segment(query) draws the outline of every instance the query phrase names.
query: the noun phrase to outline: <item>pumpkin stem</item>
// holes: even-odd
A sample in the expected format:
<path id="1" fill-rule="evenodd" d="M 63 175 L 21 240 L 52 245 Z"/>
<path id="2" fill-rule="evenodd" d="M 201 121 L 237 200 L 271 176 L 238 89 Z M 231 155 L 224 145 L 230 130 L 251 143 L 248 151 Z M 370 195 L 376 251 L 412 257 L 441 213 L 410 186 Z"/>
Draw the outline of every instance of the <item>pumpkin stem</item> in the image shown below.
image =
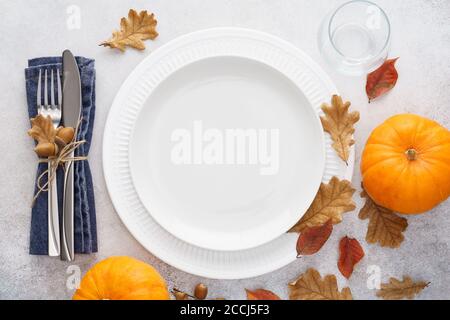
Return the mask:
<path id="1" fill-rule="evenodd" d="M 406 155 L 409 161 L 413 161 L 417 160 L 417 151 L 413 149 L 410 149 L 406 151 Z"/>

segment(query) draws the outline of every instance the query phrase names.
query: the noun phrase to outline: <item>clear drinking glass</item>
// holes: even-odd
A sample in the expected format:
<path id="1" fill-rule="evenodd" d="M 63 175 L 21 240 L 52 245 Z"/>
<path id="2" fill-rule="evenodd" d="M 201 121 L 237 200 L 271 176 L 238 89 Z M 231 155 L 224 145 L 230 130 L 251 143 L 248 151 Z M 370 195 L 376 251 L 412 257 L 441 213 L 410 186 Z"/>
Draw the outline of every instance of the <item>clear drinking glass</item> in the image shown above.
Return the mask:
<path id="1" fill-rule="evenodd" d="M 356 0 L 345 3 L 331 12 L 324 20 L 320 29 L 319 36 L 319 48 L 325 60 L 335 69 L 344 74 L 356 76 L 366 74 L 381 66 L 388 56 L 391 32 L 389 19 L 384 11 L 377 5 L 369 1 L 360 0 Z"/>

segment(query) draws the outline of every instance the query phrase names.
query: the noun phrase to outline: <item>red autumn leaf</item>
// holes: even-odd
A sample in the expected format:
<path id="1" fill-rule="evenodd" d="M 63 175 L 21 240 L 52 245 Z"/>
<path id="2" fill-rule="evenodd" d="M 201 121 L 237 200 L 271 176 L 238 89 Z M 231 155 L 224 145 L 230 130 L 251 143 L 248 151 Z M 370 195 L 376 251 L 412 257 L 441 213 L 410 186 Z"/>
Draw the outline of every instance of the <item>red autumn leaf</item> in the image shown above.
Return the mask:
<path id="1" fill-rule="evenodd" d="M 338 263 L 338 267 L 343 276 L 349 279 L 353 273 L 354 267 L 365 255 L 363 249 L 357 239 L 351 239 L 345 236 L 340 242 L 339 248 L 340 250 L 340 255 Z"/>
<path id="2" fill-rule="evenodd" d="M 324 225 L 317 227 L 308 228 L 303 232 L 301 234 L 297 242 L 297 250 L 298 256 L 303 256 L 312 255 L 318 252 L 328 240 L 332 232 L 333 228 L 333 224 L 330 218 Z"/>
<path id="3" fill-rule="evenodd" d="M 251 291 L 246 289 L 247 297 L 248 300 L 281 300 L 277 295 L 272 292 L 268 290 L 262 289 L 258 289 L 254 291 Z"/>
<path id="4" fill-rule="evenodd" d="M 399 58 L 394 59 L 386 60 L 384 64 L 379 68 L 371 73 L 367 77 L 366 91 L 369 99 L 369 102 L 378 97 L 386 93 L 396 86 L 398 78 L 398 73 L 395 67 L 395 63 Z"/>

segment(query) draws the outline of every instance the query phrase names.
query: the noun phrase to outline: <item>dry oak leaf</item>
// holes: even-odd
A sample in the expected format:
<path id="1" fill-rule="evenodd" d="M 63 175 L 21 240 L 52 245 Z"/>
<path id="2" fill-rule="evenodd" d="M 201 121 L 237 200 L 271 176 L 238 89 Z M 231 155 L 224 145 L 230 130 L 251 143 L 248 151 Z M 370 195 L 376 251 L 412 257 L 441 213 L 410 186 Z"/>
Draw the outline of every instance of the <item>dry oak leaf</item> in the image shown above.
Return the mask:
<path id="1" fill-rule="evenodd" d="M 389 283 L 381 285 L 381 289 L 377 292 L 377 296 L 386 300 L 399 300 L 407 298 L 408 299 L 412 299 L 424 289 L 429 286 L 430 283 L 422 282 L 414 282 L 411 278 L 406 276 L 407 277 L 403 277 L 403 281 L 398 280 L 394 278 L 390 279 Z"/>
<path id="2" fill-rule="evenodd" d="M 54 127 L 50 116 L 44 117 L 43 115 L 39 115 L 31 119 L 31 124 L 32 126 L 30 130 L 28 130 L 28 135 L 35 139 L 39 143 L 55 143 L 56 131 Z"/>
<path id="3" fill-rule="evenodd" d="M 307 228 L 321 226 L 331 219 L 334 226 L 335 225 L 341 223 L 343 218 L 342 213 L 353 211 L 356 207 L 352 199 L 355 190 L 349 181 L 343 180 L 342 181 L 335 177 L 334 176 L 328 184 L 322 184 L 312 204 L 303 217 L 289 232 L 296 232 L 301 233 Z"/>
<path id="4" fill-rule="evenodd" d="M 146 10 L 142 11 L 138 14 L 134 9 L 129 9 L 128 18 L 122 17 L 120 24 L 120 31 L 114 31 L 111 39 L 103 42 L 99 45 L 117 49 L 124 51 L 127 46 L 142 50 L 146 49 L 143 40 L 154 39 L 158 36 L 156 29 L 157 21 L 154 17 L 154 13 L 148 14 Z"/>
<path id="5" fill-rule="evenodd" d="M 350 239 L 349 237 L 345 237 L 340 241 L 339 248 L 340 254 L 338 262 L 338 268 L 343 276 L 349 279 L 353 273 L 354 267 L 357 263 L 359 263 L 364 256 L 365 255 L 363 249 L 357 239 Z"/>
<path id="6" fill-rule="evenodd" d="M 350 147 L 354 145 L 353 135 L 355 131 L 354 126 L 359 120 L 360 116 L 359 112 L 354 112 L 350 113 L 349 110 L 351 103 L 347 102 L 344 103 L 341 97 L 334 94 L 331 101 L 331 106 L 326 104 L 322 104 L 322 109 L 325 114 L 325 117 L 321 116 L 321 121 L 325 132 L 329 133 L 333 141 L 333 147 L 336 151 L 341 159 L 348 163 L 350 155 Z"/>
<path id="7" fill-rule="evenodd" d="M 404 235 L 402 234 L 408 226 L 408 223 L 406 219 L 397 215 L 392 211 L 377 205 L 364 190 L 360 197 L 366 198 L 366 202 L 359 214 L 359 218 L 363 220 L 369 219 L 368 230 L 366 236 L 366 240 L 369 244 L 373 244 L 377 243 L 383 247 L 398 248 L 404 240 Z"/>
<path id="8" fill-rule="evenodd" d="M 247 300 L 273 300 L 281 300 L 279 296 L 268 290 L 263 289 L 259 289 L 252 291 L 251 291 L 247 289 L 246 288 Z"/>
<path id="9" fill-rule="evenodd" d="M 333 230 L 333 224 L 331 218 L 323 225 L 318 227 L 308 228 L 303 231 L 299 237 L 297 243 L 297 251 L 298 257 L 303 256 L 313 255 L 321 250 L 323 246 L 327 241 L 331 235 Z"/>
<path id="10" fill-rule="evenodd" d="M 396 86 L 398 78 L 398 73 L 395 67 L 395 63 L 399 58 L 394 59 L 386 60 L 383 65 L 376 70 L 371 73 L 367 76 L 366 92 L 370 102 L 374 99 L 386 93 Z"/>
<path id="11" fill-rule="evenodd" d="M 337 281 L 335 275 L 328 275 L 323 278 L 317 270 L 313 269 L 309 269 L 306 273 L 302 274 L 297 280 L 289 285 L 290 294 L 289 295 L 290 300 L 353 300 L 350 288 L 346 287 L 340 292 L 337 285 Z"/>

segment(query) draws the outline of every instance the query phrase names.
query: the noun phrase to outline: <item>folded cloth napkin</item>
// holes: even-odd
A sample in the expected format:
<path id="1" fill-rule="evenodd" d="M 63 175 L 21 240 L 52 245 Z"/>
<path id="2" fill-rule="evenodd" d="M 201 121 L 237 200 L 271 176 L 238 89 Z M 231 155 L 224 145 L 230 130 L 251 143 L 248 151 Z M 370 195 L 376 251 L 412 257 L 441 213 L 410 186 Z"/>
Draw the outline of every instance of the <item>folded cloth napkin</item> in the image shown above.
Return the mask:
<path id="1" fill-rule="evenodd" d="M 74 243 L 75 253 L 89 254 L 97 251 L 96 210 L 95 212 L 94 192 L 90 168 L 88 161 L 76 161 L 74 168 L 74 195 Z M 81 57 L 75 57 L 80 71 L 82 94 L 82 108 L 81 113 L 82 119 L 77 137 L 78 140 L 86 140 L 85 144 L 80 145 L 76 152 L 76 156 L 87 156 L 90 148 L 95 114 L 95 67 L 94 60 Z M 48 192 L 42 192 L 38 197 L 32 209 L 30 240 L 30 254 L 37 255 L 48 255 Z M 49 69 L 48 76 L 53 68 L 55 76 L 58 68 L 62 76 L 62 57 L 45 57 L 28 60 L 28 66 L 25 70 L 26 86 L 28 110 L 30 118 L 36 117 L 37 113 L 36 99 L 39 70 Z M 59 208 L 60 220 L 62 215 L 63 195 L 63 169 L 59 167 L 57 175 Z M 47 169 L 47 163 L 39 163 L 36 178 Z M 46 182 L 47 177 L 45 176 L 42 182 Z"/>

